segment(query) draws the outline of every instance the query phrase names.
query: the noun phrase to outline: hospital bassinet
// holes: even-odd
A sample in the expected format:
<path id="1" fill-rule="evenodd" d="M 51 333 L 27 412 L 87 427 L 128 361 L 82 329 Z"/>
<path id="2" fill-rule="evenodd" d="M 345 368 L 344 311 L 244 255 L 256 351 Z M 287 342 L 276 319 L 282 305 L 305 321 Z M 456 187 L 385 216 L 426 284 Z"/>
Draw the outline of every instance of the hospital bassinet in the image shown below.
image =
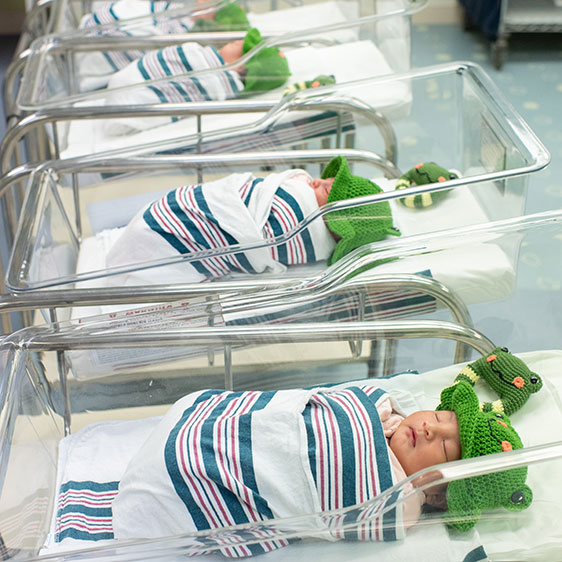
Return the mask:
<path id="1" fill-rule="evenodd" d="M 19 108 L 28 111 L 47 107 L 72 105 L 87 91 L 107 85 L 115 71 L 149 51 L 190 41 L 219 46 L 234 39 L 244 37 L 245 31 L 190 31 L 180 22 L 190 14 L 189 10 L 167 10 L 161 14 L 151 14 L 134 22 L 85 29 L 73 34 L 50 35 L 35 41 L 29 49 L 19 55 L 7 72 L 4 87 L 5 103 L 11 106 L 20 72 L 28 76 L 21 88 Z M 323 73 L 319 61 L 322 54 L 320 48 L 353 41 L 357 53 L 361 46 L 357 43 L 360 39 L 372 41 L 372 52 L 364 49 L 365 54 L 376 54 L 380 75 L 390 68 L 394 71 L 407 70 L 410 64 L 409 15 L 425 6 L 426 2 L 413 0 L 379 0 L 361 5 L 353 0 L 340 0 L 277 8 L 269 10 L 259 2 L 246 7 L 249 12 L 250 24 L 259 29 L 262 35 L 287 50 L 299 49 L 288 57 L 294 64 L 293 81 L 310 80 Z M 315 51 L 301 49 L 309 42 L 317 43 Z M 178 63 L 174 63 L 174 74 L 187 73 L 189 66 L 180 72 Z M 346 71 L 334 63 L 332 70 L 336 75 Z M 39 87 L 30 75 L 39 71 Z M 316 63 L 319 70 L 314 76 L 309 76 Z M 98 97 L 94 96 L 91 104 L 95 104 Z M 9 115 L 19 110 L 12 108 Z"/>
<path id="2" fill-rule="evenodd" d="M 545 166 L 549 158 L 548 152 L 477 66 L 453 64 L 409 73 L 398 77 L 380 78 L 337 87 L 319 96 L 303 93 L 287 100 L 247 134 L 260 138 L 295 108 L 338 107 L 340 102 L 357 115 L 356 148 L 343 150 L 296 151 L 222 155 L 217 154 L 176 156 L 132 157 L 133 151 L 122 151 L 123 158 L 112 161 L 101 156 L 46 163 L 34 173 L 10 266 L 8 285 L 13 291 L 35 289 L 103 276 L 104 263 L 86 265 L 79 275 L 75 275 L 79 249 L 85 240 L 103 230 L 124 226 L 137 211 L 163 191 L 188 183 L 196 183 L 260 165 L 285 169 L 293 165 L 306 166 L 306 162 L 326 163 L 335 155 L 345 155 L 355 163 L 353 173 L 374 179 L 387 191 L 385 198 L 394 199 L 406 192 L 394 193 L 393 179 L 419 162 L 432 161 L 460 173 L 460 179 L 413 189 L 412 193 L 451 188 L 449 194 L 438 204 L 422 210 L 404 208 L 398 204 L 393 205 L 397 225 L 406 236 L 518 216 L 524 212 L 527 174 Z M 365 91 L 388 91 L 403 84 L 414 93 L 414 110 L 398 117 L 386 119 L 360 102 Z M 239 128 L 192 138 L 202 149 L 229 137 L 241 147 L 244 136 Z M 147 152 L 176 152 L 178 143 L 169 141 L 145 146 Z M 34 168 L 27 166 L 14 171 L 7 179 L 18 179 Z M 431 103 L 435 92 L 441 92 L 448 102 Z M 326 209 L 307 219 L 319 221 Z M 319 174 L 321 167 L 309 166 L 311 174 Z M 106 174 L 102 180 L 91 172 Z M 54 265 L 47 268 L 45 259 Z M 100 255 L 99 249 L 89 255 Z"/>
<path id="3" fill-rule="evenodd" d="M 109 139 L 123 141 L 123 131 L 137 132 L 170 122 L 177 125 L 176 134 L 168 132 L 168 139 L 201 130 L 199 119 L 192 118 L 176 123 L 178 116 L 205 114 L 203 129 L 208 130 L 247 123 L 254 117 L 246 112 L 266 112 L 282 97 L 283 87 L 245 99 L 228 100 L 223 103 L 180 104 L 189 88 L 177 83 L 177 77 L 149 83 L 150 91 L 159 92 L 156 104 L 148 104 L 135 96 L 147 94 L 146 84 L 107 89 L 103 91 L 86 92 L 78 85 L 80 69 L 87 72 L 93 71 L 96 65 L 75 63 L 69 75 L 62 65 L 81 49 L 90 55 L 114 52 L 124 43 L 138 42 L 137 48 L 151 43 L 156 47 L 177 44 L 194 37 L 211 39 L 214 35 L 190 34 L 187 39 L 176 36 L 139 39 L 125 37 L 115 41 L 103 39 L 104 43 L 95 52 L 97 42 L 78 37 L 45 38 L 47 44 L 28 60 L 27 84 L 22 84 L 20 100 L 21 107 L 35 112 L 13 126 L 5 145 L 5 164 L 10 162 L 12 144 L 25 135 L 27 142 L 27 156 L 21 155 L 21 160 L 37 161 L 55 154 L 72 155 L 73 134 L 81 138 L 86 127 L 89 137 L 92 126 L 101 127 L 102 136 L 109 132 Z M 409 39 L 405 54 L 401 54 L 403 48 L 393 43 L 401 40 L 401 34 L 390 33 L 388 39 L 383 32 L 377 34 L 376 29 L 390 20 L 404 17 L 400 11 L 396 16 L 379 14 L 342 21 L 323 28 L 313 28 L 270 38 L 267 43 L 279 45 L 288 58 L 292 74 L 289 84 L 303 80 L 312 80 L 320 74 L 334 75 L 337 82 L 341 82 L 398 71 L 409 67 Z M 137 111 L 151 119 L 106 120 L 111 116 L 105 115 L 104 123 L 76 122 L 89 115 L 101 115 L 109 104 L 118 114 Z M 336 125 L 332 113 L 316 115 L 300 126 L 308 125 L 316 135 L 333 130 Z M 399 87 L 391 97 L 376 97 L 379 101 L 399 108 L 410 101 L 407 92 Z M 193 80 L 212 81 L 225 73 L 221 70 L 219 74 L 205 71 L 192 73 Z M 103 151 L 112 147 L 77 147 L 73 155 Z M 222 33 L 220 42 L 224 43 L 237 34 Z M 137 140 L 126 135 L 125 145 L 137 144 Z M 51 125 L 46 126 L 45 117 L 55 129 L 51 137 Z M 45 129 L 47 137 L 40 133 Z"/>
<path id="4" fill-rule="evenodd" d="M 103 124 L 107 122 L 107 107 L 97 120 L 71 120 L 70 143 L 64 155 L 111 151 L 126 158 L 139 154 L 162 153 L 248 151 L 258 148 L 267 150 L 287 145 L 328 146 L 326 134 L 334 135 L 336 147 L 350 146 L 349 141 L 359 150 L 367 150 L 388 161 L 384 175 L 395 177 L 420 162 L 433 160 L 446 168 L 459 170 L 465 182 L 493 180 L 496 186 L 486 192 L 492 199 L 475 206 L 459 220 L 476 222 L 521 214 L 523 207 L 528 173 L 546 165 L 550 156 L 526 124 L 478 66 L 461 63 L 416 70 L 402 75 L 336 85 L 318 92 L 300 92 L 277 105 L 272 103 L 270 112 L 262 119 L 257 118 L 249 125 L 190 135 L 178 127 L 190 123 L 198 129 L 210 119 L 220 128 L 230 116 L 244 121 L 249 114 L 225 114 L 228 108 L 264 110 L 264 105 L 240 100 L 223 105 L 216 103 L 172 105 L 186 116 L 194 110 L 199 116 L 111 140 L 103 134 Z M 61 112 L 53 110 L 41 117 L 25 119 L 16 127 L 7 132 L 4 142 L 4 170 L 9 168 L 10 154 L 21 135 L 31 135 L 40 123 L 60 125 L 69 124 L 56 119 Z M 33 170 L 32 164 L 10 170 L 4 180 L 23 177 Z M 162 105 L 146 111 L 140 121 L 151 123 L 151 116 L 168 107 Z M 62 176 L 61 183 L 84 184 L 85 178 Z M 374 92 L 381 105 L 369 105 Z M 351 123 L 353 127 L 344 139 L 346 126 Z M 92 134 L 89 128 L 93 123 L 98 134 Z"/>
<path id="5" fill-rule="evenodd" d="M 557 522 L 561 490 L 557 476 L 561 463 L 559 386 L 561 351 L 545 351 L 560 341 L 559 326 L 549 321 L 561 287 L 545 287 L 533 270 L 518 276 L 515 288 L 507 303 L 498 301 L 470 307 L 477 325 L 489 327 L 494 343 L 469 327 L 440 320 L 295 324 L 280 326 L 236 326 L 194 327 L 184 309 L 169 309 L 169 314 L 146 315 L 138 322 L 93 319 L 47 327 L 27 328 L 3 341 L 2 416 L 2 492 L 0 506 L 6 558 L 34 559 L 40 554 L 56 554 L 59 558 L 166 559 L 178 554 L 206 554 L 212 558 L 230 546 L 248 546 L 272 539 L 302 539 L 265 557 L 292 560 L 320 555 L 325 560 L 363 560 L 377 552 L 377 559 L 465 560 L 469 552 L 474 560 L 554 559 L 559 555 L 561 539 Z M 93 544 L 86 551 L 67 553 L 49 549 L 48 534 L 56 509 L 59 479 L 72 462 L 57 446 L 68 428 L 75 433 L 86 425 L 114 450 L 122 446 L 107 436 L 130 419 L 128 427 L 146 430 L 149 416 L 161 415 L 168 405 L 188 391 L 224 385 L 223 365 L 232 366 L 234 389 L 274 389 L 358 380 L 368 374 L 363 355 L 351 361 L 346 343 L 381 338 L 402 338 L 400 364 L 430 372 L 401 374 L 389 379 L 370 379 L 404 399 L 412 410 L 436 407 L 440 390 L 451 383 L 462 365 L 448 366 L 450 346 L 423 339 L 411 357 L 405 344 L 418 342 L 411 338 L 447 338 L 474 346 L 473 359 L 501 344 L 520 354 L 545 381 L 540 395 L 511 417 L 528 449 L 437 467 L 445 480 L 526 464 L 535 500 L 529 509 L 517 514 L 504 511 L 491 512 L 476 525 L 475 532 L 464 536 L 449 535 L 438 516 L 426 516 L 407 535 L 405 540 L 394 543 L 367 543 L 359 541 L 326 542 L 338 529 L 355 530 L 379 509 L 388 497 L 342 512 L 327 513 L 218 531 L 119 544 L 114 541 Z M 562 217 L 559 212 L 490 227 L 484 236 L 467 230 L 462 238 L 449 240 L 449 248 L 486 242 L 521 243 L 525 252 L 542 252 L 561 233 Z M 66 380 L 66 357 L 75 352 L 129 348 L 131 355 L 147 347 L 167 348 L 172 354 L 118 370 L 101 380 Z M 195 358 L 180 357 L 172 351 L 185 346 L 186 341 L 203 347 L 224 348 L 224 362 L 209 366 Z M 444 249 L 429 245 L 420 254 Z M 560 273 L 560 260 L 555 261 L 553 275 Z M 119 433 L 130 443 L 134 433 Z M 522 265 L 533 262 L 522 257 Z"/>
<path id="6" fill-rule="evenodd" d="M 197 298 L 193 319 L 194 326 L 225 325 L 280 324 L 311 321 L 379 319 L 414 317 L 435 312 L 469 325 L 474 307 L 482 306 L 485 312 L 488 303 L 505 302 L 515 294 L 522 275 L 521 251 L 530 246 L 534 230 L 538 224 L 541 233 L 559 227 L 560 216 L 556 213 L 540 215 L 451 229 L 365 246 L 326 270 L 290 271 L 287 277 L 273 278 L 235 279 L 210 283 L 129 287 L 101 287 L 99 282 L 84 282 L 71 286 L 60 282 L 51 289 L 20 292 L 3 298 L 1 310 L 49 308 L 49 321 L 101 313 L 119 323 L 125 318 L 133 318 L 147 310 L 165 310 L 167 305 L 148 306 L 144 303 L 157 303 L 187 300 L 186 309 L 192 307 L 192 298 Z M 83 378 L 102 375 L 118 365 L 122 368 L 139 360 L 128 353 L 96 356 L 88 353 L 73 362 L 75 376 Z M 387 373 L 393 369 L 393 347 L 381 355 L 380 348 L 367 350 L 371 357 L 370 373 Z M 223 307 L 206 312 L 207 300 L 223 294 Z M 41 266 L 46 270 L 53 265 L 46 259 Z M 462 350 L 457 350 L 457 362 L 464 357 Z M 129 305 L 122 312 L 116 305 L 120 303 Z M 271 302 L 277 307 L 268 311 Z"/>
<path id="7" fill-rule="evenodd" d="M 132 24 L 136 27 L 158 26 L 159 20 L 179 20 L 179 26 L 169 26 L 173 29 L 181 26 L 184 31 L 187 27 L 182 21 L 199 12 L 203 13 L 214 12 L 227 4 L 225 0 L 201 2 L 196 3 L 184 0 L 169 2 L 147 1 L 144 7 L 137 2 L 120 2 L 117 9 L 109 10 L 109 2 L 102 0 L 93 2 L 89 0 L 42 0 L 27 14 L 26 27 L 32 38 L 36 38 L 47 33 L 67 32 L 94 26 L 103 33 L 111 33 L 116 24 Z M 243 6 L 248 13 L 250 24 L 257 26 L 264 21 L 259 16 L 267 12 L 277 12 L 282 9 L 303 6 L 302 2 L 279 3 L 275 1 L 244 1 Z M 377 12 L 402 9 L 405 3 L 396 0 L 378 0 Z M 426 5 L 425 0 L 416 1 L 419 10 Z M 168 25 L 161 25 L 160 29 L 167 30 Z M 369 6 L 363 10 L 370 10 Z M 148 19 L 147 14 L 153 17 Z"/>
<path id="8" fill-rule="evenodd" d="M 461 154 L 490 147 L 478 157 L 486 161 L 485 167 L 499 171 L 513 167 L 511 153 L 528 152 L 526 145 L 530 136 L 527 126 L 481 68 L 476 65 L 456 62 L 386 77 L 374 78 L 301 92 L 277 102 L 273 100 L 232 100 L 225 102 L 170 104 L 125 108 L 106 107 L 94 109 L 78 108 L 46 110 L 27 117 L 7 132 L 3 142 L 3 171 L 9 171 L 12 153 L 22 138 L 34 140 L 42 129 L 54 127 L 54 154 L 65 158 L 119 150 L 122 155 L 172 151 L 213 151 L 265 149 L 335 135 L 343 147 L 342 133 L 355 133 L 355 146 L 368 147 L 373 151 L 387 156 L 405 170 L 416 162 L 434 158 L 462 170 Z M 48 149 L 40 156 L 42 146 L 36 144 L 28 156 L 31 161 L 44 159 L 53 153 Z M 110 135 L 107 130 L 114 126 L 129 128 L 130 134 Z M 387 146 L 382 147 L 378 133 L 373 136 L 368 121 L 378 127 Z M 174 122 L 173 116 L 187 117 Z M 474 161 L 477 153 L 471 152 L 469 156 Z M 265 118 L 258 114 L 269 111 Z M 399 150 L 400 162 L 395 161 Z"/>

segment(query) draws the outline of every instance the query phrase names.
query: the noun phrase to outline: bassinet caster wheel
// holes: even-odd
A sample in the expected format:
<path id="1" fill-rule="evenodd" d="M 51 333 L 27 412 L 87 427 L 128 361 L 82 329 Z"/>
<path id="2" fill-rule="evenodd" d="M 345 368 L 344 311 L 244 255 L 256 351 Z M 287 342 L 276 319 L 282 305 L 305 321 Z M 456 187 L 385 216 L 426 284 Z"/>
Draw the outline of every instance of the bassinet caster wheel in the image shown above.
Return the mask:
<path id="1" fill-rule="evenodd" d="M 491 50 L 491 55 L 493 67 L 500 71 L 504 63 L 507 55 L 508 43 L 506 39 L 502 38 L 498 38 L 495 42 L 492 43 Z"/>

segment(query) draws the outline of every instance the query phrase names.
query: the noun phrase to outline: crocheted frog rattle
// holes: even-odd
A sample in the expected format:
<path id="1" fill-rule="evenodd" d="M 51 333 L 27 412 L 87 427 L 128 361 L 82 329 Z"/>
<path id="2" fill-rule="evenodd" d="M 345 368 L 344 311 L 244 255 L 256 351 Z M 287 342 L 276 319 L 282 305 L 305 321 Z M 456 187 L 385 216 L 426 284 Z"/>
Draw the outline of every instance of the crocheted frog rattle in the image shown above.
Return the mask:
<path id="1" fill-rule="evenodd" d="M 322 86 L 336 83 L 334 75 L 320 75 L 312 80 L 302 81 L 294 83 L 288 86 L 283 92 L 282 97 L 289 95 L 297 91 L 306 89 L 315 88 Z"/>
<path id="2" fill-rule="evenodd" d="M 542 387 L 542 381 L 539 375 L 530 370 L 524 362 L 510 353 L 506 347 L 497 347 L 488 355 L 477 360 L 463 368 L 457 376 L 455 382 L 463 380 L 473 385 L 481 378 L 498 394 L 499 399 L 492 402 L 484 402 L 480 403 L 480 409 L 486 412 L 496 412 L 510 415 L 524 405 L 532 393 L 538 392 Z"/>
<path id="3" fill-rule="evenodd" d="M 400 177 L 396 184 L 396 189 L 405 189 L 415 185 L 423 185 L 457 179 L 458 175 L 445 169 L 433 162 L 427 162 L 418 164 Z M 411 208 L 426 208 L 439 201 L 450 191 L 448 190 L 431 193 L 427 193 L 404 197 L 398 200 L 405 206 Z"/>
<path id="4" fill-rule="evenodd" d="M 447 503 L 448 509 L 445 517 L 449 526 L 465 532 L 473 527 L 483 511 L 503 507 L 511 511 L 520 511 L 530 506 L 533 496 L 532 491 L 525 483 L 527 475 L 527 467 L 521 467 L 453 481 L 447 485 Z M 484 455 L 509 451 L 522 448 L 522 442 L 507 416 L 500 413 L 480 410 L 478 399 L 470 383 L 465 380 L 459 380 L 456 384 L 445 389 L 441 395 L 441 401 L 436 410 L 451 410 L 455 412 L 458 420 L 462 459 L 472 458 Z"/>

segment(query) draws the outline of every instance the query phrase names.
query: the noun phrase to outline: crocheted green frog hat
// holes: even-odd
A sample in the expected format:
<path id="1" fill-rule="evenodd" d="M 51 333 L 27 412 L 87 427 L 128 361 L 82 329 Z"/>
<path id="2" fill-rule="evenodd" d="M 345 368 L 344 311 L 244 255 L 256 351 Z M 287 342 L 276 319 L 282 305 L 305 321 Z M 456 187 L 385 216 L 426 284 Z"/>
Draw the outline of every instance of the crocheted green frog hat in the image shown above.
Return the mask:
<path id="1" fill-rule="evenodd" d="M 329 230 L 341 238 L 327 263 L 331 265 L 353 250 L 363 245 L 384 239 L 388 235 L 400 236 L 400 232 L 394 227 L 391 210 L 387 200 L 375 203 L 328 213 L 324 219 Z M 334 181 L 327 201 L 331 202 L 376 194 L 382 192 L 381 188 L 370 180 L 351 174 L 347 161 L 344 157 L 338 156 L 328 163 L 322 174 L 323 179 L 334 177 Z"/>
<path id="2" fill-rule="evenodd" d="M 287 80 L 290 75 L 288 63 L 284 54 L 276 47 L 263 47 L 244 64 L 246 71 L 244 92 L 256 92 L 274 89 L 283 85 Z M 252 28 L 246 35 L 243 44 L 242 53 L 245 54 L 261 42 L 262 38 L 260 33 L 256 28 Z"/>
<path id="3" fill-rule="evenodd" d="M 532 393 L 538 392 L 542 387 L 542 380 L 538 374 L 530 370 L 528 366 L 520 359 L 511 354 L 506 347 L 497 347 L 491 353 L 464 367 L 454 381 L 463 380 L 468 382 L 473 386 L 481 377 L 497 394 L 500 398 L 493 402 L 484 402 L 480 404 L 480 409 L 484 411 L 493 411 L 510 415 L 523 406 Z"/>
<path id="4" fill-rule="evenodd" d="M 448 526 L 465 532 L 474 526 L 483 511 L 503 507 L 512 511 L 520 511 L 527 508 L 532 502 L 532 491 L 525 483 L 527 472 L 526 466 L 450 482 L 447 488 L 447 500 L 448 510 L 445 516 Z M 451 410 L 455 412 L 458 420 L 462 459 L 470 458 L 522 448 L 522 442 L 507 416 L 494 412 L 484 412 L 480 410 L 478 398 L 470 383 L 465 380 L 461 380 L 442 392 L 440 403 L 436 410 Z"/>
<path id="5" fill-rule="evenodd" d="M 214 15 L 213 20 L 201 19 L 197 19 L 194 24 L 192 31 L 209 31 L 232 30 L 247 30 L 250 26 L 245 11 L 235 2 L 230 2 L 219 9 Z"/>
<path id="6" fill-rule="evenodd" d="M 434 162 L 425 162 L 416 165 L 400 177 L 396 184 L 396 189 L 400 190 L 408 188 L 414 185 L 425 185 L 459 178 L 458 175 L 440 166 Z M 448 190 L 431 193 L 427 193 L 404 197 L 398 201 L 405 206 L 411 208 L 424 208 L 430 206 L 443 198 L 449 191 Z"/>

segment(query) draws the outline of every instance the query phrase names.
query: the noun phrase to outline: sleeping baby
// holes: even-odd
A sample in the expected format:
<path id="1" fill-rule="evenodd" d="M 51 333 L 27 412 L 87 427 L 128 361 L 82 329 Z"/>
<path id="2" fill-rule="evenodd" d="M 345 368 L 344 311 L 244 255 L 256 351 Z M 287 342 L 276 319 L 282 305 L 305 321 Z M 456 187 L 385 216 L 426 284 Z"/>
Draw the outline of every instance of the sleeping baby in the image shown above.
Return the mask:
<path id="1" fill-rule="evenodd" d="M 106 267 L 113 268 L 131 266 L 180 257 L 191 253 L 235 245 L 253 244 L 278 238 L 295 230 L 306 217 L 328 202 L 376 194 L 382 189 L 367 179 L 351 174 L 345 157 L 336 157 L 325 168 L 321 178 L 314 178 L 302 169 L 293 169 L 259 178 L 250 173 L 233 174 L 216 181 L 176 188 L 140 211 L 123 230 L 106 256 Z M 232 272 L 255 273 L 281 273 L 289 266 L 325 260 L 332 264 L 359 246 L 380 240 L 389 235 L 400 235 L 393 225 L 390 207 L 387 201 L 328 213 L 323 220 L 314 220 L 286 242 L 238 253 L 221 255 L 109 276 L 108 283 L 113 286 L 196 282 L 225 276 Z"/>
<path id="2" fill-rule="evenodd" d="M 472 384 L 481 376 L 494 388 L 496 377 L 505 388 L 511 379 L 520 381 L 495 408 L 512 410 L 510 400 L 515 399 L 518 407 L 541 386 L 531 382 L 538 377 L 520 360 L 501 348 L 467 366 L 454 384 L 443 391 L 437 410 L 418 411 L 405 417 L 395 399 L 369 381 L 332 387 L 266 392 L 202 391 L 181 399 L 172 408 L 133 459 L 119 485 L 119 491 L 113 505 L 115 537 L 120 538 L 155 537 L 344 508 L 370 500 L 397 483 L 423 469 L 448 462 L 521 448 L 523 444 L 506 415 L 480 404 Z M 347 531 L 329 529 L 336 538 L 364 540 L 394 540 L 403 538 L 406 530 L 418 520 L 423 502 L 446 509 L 445 519 L 450 527 L 466 532 L 476 523 L 482 511 L 503 507 L 515 512 L 529 507 L 533 494 L 525 482 L 528 468 L 522 467 L 478 477 L 455 481 L 446 486 L 428 488 L 425 493 L 414 494 L 384 515 L 376 515 Z M 273 541 L 259 545 L 226 548 L 223 552 L 232 556 L 255 554 L 285 545 L 286 541 Z M 405 495 L 415 490 L 416 478 L 400 492 Z M 468 371 L 473 374 L 471 381 L 465 380 Z"/>
<path id="3" fill-rule="evenodd" d="M 186 9 L 186 4 L 182 2 L 170 2 L 166 0 L 117 0 L 112 2 L 98 3 L 94 11 L 83 16 L 79 25 L 82 30 L 104 25 L 123 23 L 133 23 L 134 25 L 127 27 L 127 33 L 135 35 L 177 34 L 192 31 L 218 31 L 246 29 L 250 27 L 245 11 L 235 2 L 230 2 L 221 6 L 218 10 L 214 10 L 209 5 L 203 6 L 206 0 L 197 0 L 190 15 L 186 15 L 179 17 L 166 17 L 175 10 Z M 100 31 L 100 35 L 119 35 L 119 28 L 106 27 Z M 137 20 L 144 17 L 148 17 L 150 21 L 144 22 L 140 27 Z M 202 5 L 198 13 L 197 3 Z"/>
<path id="4" fill-rule="evenodd" d="M 74 442 L 74 450 L 65 445 L 65 454 L 76 463 L 64 465 L 53 535 L 54 542 L 69 547 L 73 542 L 157 538 L 247 524 L 254 524 L 220 535 L 196 536 L 197 543 L 234 557 L 263 553 L 289 544 L 282 532 L 300 529 L 297 521 L 267 527 L 268 520 L 320 513 L 314 520 L 313 532 L 329 540 L 344 539 L 394 541 L 405 537 L 406 530 L 418 521 L 424 503 L 443 508 L 446 524 L 463 532 L 473 527 L 483 511 L 503 507 L 514 512 L 527 508 L 532 500 L 525 467 L 452 481 L 447 485 L 431 486 L 433 471 L 404 481 L 398 490 L 392 487 L 423 469 L 443 463 L 522 448 L 521 440 L 503 411 L 516 411 L 542 384 L 539 377 L 502 347 L 464 367 L 451 386 L 443 390 L 437 410 L 415 411 L 415 399 L 407 393 L 383 390 L 371 379 L 326 386 L 275 391 L 245 391 L 201 390 L 179 399 L 161 419 L 116 422 L 110 431 L 116 442 L 108 442 L 108 433 L 103 431 L 97 441 L 92 441 L 98 423 L 62 440 Z M 501 400 L 480 404 L 472 385 L 481 377 L 499 394 Z M 393 396 L 398 396 L 413 413 L 406 416 Z M 104 510 L 94 513 L 91 502 L 102 502 Z M 87 455 L 97 455 L 96 463 L 83 460 Z M 124 424 L 135 424 L 136 438 Z M 385 493 L 383 504 L 374 499 Z M 357 506 L 344 512 L 327 512 Z"/>
<path id="5" fill-rule="evenodd" d="M 263 47 L 238 67 L 222 70 L 223 66 L 234 63 L 263 41 L 260 32 L 253 27 L 243 39 L 228 43 L 217 49 L 213 46 L 206 46 L 192 41 L 149 52 L 134 60 L 110 76 L 107 85 L 106 104 L 122 103 L 123 92 L 114 89 L 175 76 L 174 80 L 147 84 L 145 88 L 137 88 L 134 92 L 135 105 L 147 104 L 211 101 L 222 101 L 267 91 L 283 86 L 290 75 L 288 63 L 284 54 L 276 47 Z M 120 135 L 165 124 L 178 119 L 170 117 L 157 117 L 149 119 L 124 119 L 109 121 L 104 128 L 106 135 Z M 198 72 L 197 77 L 188 75 L 192 72 Z"/>

